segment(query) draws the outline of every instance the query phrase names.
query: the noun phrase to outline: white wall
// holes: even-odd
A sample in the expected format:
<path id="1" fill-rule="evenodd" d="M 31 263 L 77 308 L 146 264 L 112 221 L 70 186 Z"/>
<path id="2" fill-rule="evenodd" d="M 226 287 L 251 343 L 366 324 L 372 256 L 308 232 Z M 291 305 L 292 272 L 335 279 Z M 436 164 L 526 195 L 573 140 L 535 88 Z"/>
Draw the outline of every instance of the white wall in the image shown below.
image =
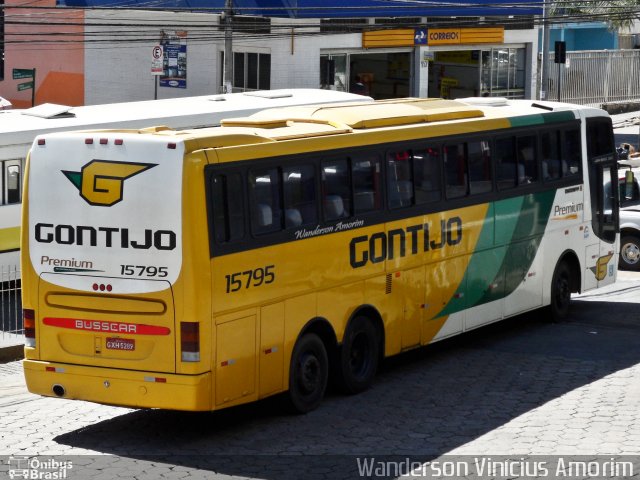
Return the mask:
<path id="1" fill-rule="evenodd" d="M 151 74 L 152 48 L 160 42 L 162 30 L 187 30 L 187 89 L 158 87 L 158 99 L 211 94 L 217 93 L 218 78 L 217 73 L 217 52 L 223 49 L 222 34 L 217 28 L 218 15 L 164 12 L 132 11 L 88 11 L 86 13 L 86 39 L 90 41 L 85 44 L 85 101 L 86 105 L 129 101 L 150 100 L 154 98 L 154 78 Z M 105 24 L 110 22 L 120 24 L 124 22 L 133 25 L 130 27 L 96 26 L 91 24 Z M 90 43 L 91 39 L 102 39 L 108 42 Z"/>

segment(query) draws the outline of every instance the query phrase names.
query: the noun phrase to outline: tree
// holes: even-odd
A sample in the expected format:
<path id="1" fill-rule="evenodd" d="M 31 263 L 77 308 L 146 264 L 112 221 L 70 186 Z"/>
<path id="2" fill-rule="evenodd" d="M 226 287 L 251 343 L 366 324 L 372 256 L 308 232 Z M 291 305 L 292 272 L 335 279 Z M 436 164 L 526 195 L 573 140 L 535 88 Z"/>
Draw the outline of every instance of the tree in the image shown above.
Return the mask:
<path id="1" fill-rule="evenodd" d="M 595 0 L 591 1 L 587 0 L 581 1 L 552 1 L 549 16 L 552 23 L 555 23 L 561 19 L 563 23 L 569 21 L 573 22 L 588 21 L 602 21 L 606 22 L 611 30 L 626 30 L 631 28 L 635 21 L 640 20 L 640 0 L 613 0 L 603 1 Z"/>

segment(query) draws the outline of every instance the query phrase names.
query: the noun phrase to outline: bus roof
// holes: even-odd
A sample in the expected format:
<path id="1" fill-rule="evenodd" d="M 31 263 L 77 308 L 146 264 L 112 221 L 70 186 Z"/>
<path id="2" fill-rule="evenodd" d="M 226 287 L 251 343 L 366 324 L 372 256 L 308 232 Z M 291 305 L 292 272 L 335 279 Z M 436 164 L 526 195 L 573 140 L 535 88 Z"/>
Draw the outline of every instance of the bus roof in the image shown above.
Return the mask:
<path id="1" fill-rule="evenodd" d="M 574 105 L 549 102 L 533 102 L 529 100 L 515 100 L 474 98 L 455 100 L 409 98 L 360 103 L 285 107 L 261 111 L 247 117 L 222 120 L 222 128 L 194 130 L 187 130 L 179 132 L 168 130 L 157 132 L 158 135 L 175 136 L 177 140 L 198 140 L 198 148 L 208 148 L 238 146 L 301 138 L 316 137 L 369 130 L 381 127 L 390 127 L 458 124 L 469 121 L 487 121 L 486 129 L 536 125 L 577 119 L 578 110 L 607 115 L 605 111 Z"/>
<path id="2" fill-rule="evenodd" d="M 30 109 L 0 111 L 0 146 L 32 142 L 36 134 L 67 130 L 107 128 L 140 128 L 155 125 L 166 125 L 174 129 L 191 128 L 217 125 L 221 119 L 229 116 L 248 115 L 257 110 L 289 105 L 336 102 L 371 101 L 370 97 L 366 97 L 350 93 L 316 89 L 284 89 L 178 98 L 74 107 L 50 104 L 40 105 Z"/>

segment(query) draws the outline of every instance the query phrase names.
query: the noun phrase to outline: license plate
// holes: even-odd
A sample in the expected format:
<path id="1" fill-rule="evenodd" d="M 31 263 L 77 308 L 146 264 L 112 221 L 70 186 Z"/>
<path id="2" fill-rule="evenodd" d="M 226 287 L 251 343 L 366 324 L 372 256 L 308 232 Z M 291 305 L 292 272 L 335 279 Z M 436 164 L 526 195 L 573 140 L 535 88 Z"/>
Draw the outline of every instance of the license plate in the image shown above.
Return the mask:
<path id="1" fill-rule="evenodd" d="M 117 350 L 131 351 L 135 350 L 135 339 L 113 338 L 106 338 L 106 349 Z"/>

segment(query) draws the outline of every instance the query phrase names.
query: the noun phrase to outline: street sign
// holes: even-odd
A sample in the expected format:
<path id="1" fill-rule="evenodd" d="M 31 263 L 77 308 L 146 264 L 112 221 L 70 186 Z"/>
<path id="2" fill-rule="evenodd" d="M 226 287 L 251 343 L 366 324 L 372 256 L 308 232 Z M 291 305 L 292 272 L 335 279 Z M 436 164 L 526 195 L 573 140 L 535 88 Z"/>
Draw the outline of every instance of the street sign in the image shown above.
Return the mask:
<path id="1" fill-rule="evenodd" d="M 152 62 L 151 71 L 152 75 L 163 75 L 164 71 L 164 50 L 162 45 L 155 45 L 152 51 Z"/>
<path id="2" fill-rule="evenodd" d="M 12 77 L 14 80 L 18 79 L 33 78 L 35 73 L 34 70 L 36 69 L 22 69 L 14 68 L 12 71 Z"/>
<path id="3" fill-rule="evenodd" d="M 32 89 L 34 85 L 34 82 L 32 81 L 28 81 L 30 82 L 26 82 L 19 84 L 18 83 L 17 89 L 18 91 L 22 91 L 30 89 Z"/>

